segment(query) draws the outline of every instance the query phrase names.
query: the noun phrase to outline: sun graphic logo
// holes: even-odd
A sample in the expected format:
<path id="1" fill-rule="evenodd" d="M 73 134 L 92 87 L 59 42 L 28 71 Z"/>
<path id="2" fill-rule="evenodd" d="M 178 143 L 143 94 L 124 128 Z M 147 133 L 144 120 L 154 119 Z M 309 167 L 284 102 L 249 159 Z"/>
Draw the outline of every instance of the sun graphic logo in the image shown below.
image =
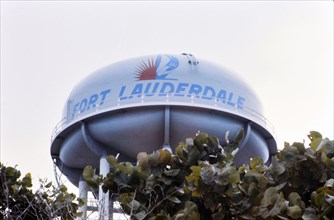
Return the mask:
<path id="1" fill-rule="evenodd" d="M 158 55 L 154 61 L 154 58 L 150 59 L 147 61 L 142 61 L 140 65 L 137 70 L 136 76 L 136 80 L 138 81 L 145 80 L 178 80 L 175 78 L 169 78 L 168 75 L 179 66 L 179 61 L 176 57 L 167 55 Z"/>

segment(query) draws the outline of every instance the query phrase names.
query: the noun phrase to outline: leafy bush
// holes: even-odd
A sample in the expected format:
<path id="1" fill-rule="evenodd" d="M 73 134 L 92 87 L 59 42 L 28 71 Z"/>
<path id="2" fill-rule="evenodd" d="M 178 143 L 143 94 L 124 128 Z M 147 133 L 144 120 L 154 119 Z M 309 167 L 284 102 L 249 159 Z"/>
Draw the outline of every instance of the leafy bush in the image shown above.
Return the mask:
<path id="1" fill-rule="evenodd" d="M 304 143 L 285 144 L 284 149 L 278 152 L 269 166 L 265 165 L 261 158 L 252 158 L 247 166 L 236 167 L 233 162 L 239 143 L 243 137 L 243 130 L 225 146 L 221 146 L 218 139 L 205 133 L 199 133 L 193 138 L 180 143 L 173 156 L 169 151 L 162 149 L 151 154 L 143 153 L 138 153 L 136 165 L 126 162 L 118 162 L 116 158 L 112 156 L 106 157 L 112 169 L 104 178 L 95 174 L 95 170 L 90 165 L 84 168 L 84 177 L 90 186 L 95 188 L 102 184 L 103 191 L 110 191 L 113 200 L 119 202 L 124 212 L 134 219 L 267 219 L 302 219 L 306 220 L 327 219 L 334 219 L 334 141 L 323 139 L 320 133 L 313 131 L 308 135 L 310 141 L 310 148 L 305 148 Z"/>
<path id="2" fill-rule="evenodd" d="M 80 199 L 76 202 L 76 195 L 67 192 L 67 189 L 63 184 L 58 187 L 53 186 L 51 182 L 40 180 L 40 186 L 38 190 L 34 192 L 32 189 L 32 183 L 31 174 L 27 173 L 21 180 L 21 172 L 15 167 L 7 166 L 7 167 L 0 163 L 0 219 L 13 220 L 34 220 L 38 219 L 42 220 L 47 219 L 74 219 L 81 215 L 77 211 L 78 206 L 84 204 Z"/>

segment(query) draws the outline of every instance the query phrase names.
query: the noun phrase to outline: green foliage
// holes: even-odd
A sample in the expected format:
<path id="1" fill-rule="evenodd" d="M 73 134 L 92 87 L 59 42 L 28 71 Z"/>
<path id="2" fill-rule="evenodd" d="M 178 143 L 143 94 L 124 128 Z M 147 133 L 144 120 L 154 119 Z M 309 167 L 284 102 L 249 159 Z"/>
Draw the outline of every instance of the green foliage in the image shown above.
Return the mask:
<path id="1" fill-rule="evenodd" d="M 7 167 L 0 163 L 0 219 L 15 220 L 19 220 L 52 219 L 56 218 L 63 219 L 74 219 L 80 215 L 77 211 L 78 206 L 83 204 L 80 200 L 76 201 L 76 195 L 67 192 L 67 188 L 63 185 L 57 187 L 53 186 L 51 182 L 40 180 L 40 188 L 35 193 L 32 189 L 32 178 L 30 173 L 28 173 L 21 179 L 21 172 L 14 167 Z"/>
<path id="2" fill-rule="evenodd" d="M 190 219 L 291 219 L 302 219 L 306 220 L 321 219 L 334 219 L 334 141 L 323 139 L 320 133 L 313 131 L 308 135 L 310 142 L 310 148 L 306 148 L 303 143 L 285 143 L 285 147 L 274 156 L 270 165 L 266 165 L 261 158 L 252 158 L 249 163 L 239 167 L 234 166 L 234 156 L 238 150 L 238 146 L 243 138 L 244 133 L 242 129 L 231 141 L 226 134 L 226 146 L 221 146 L 218 139 L 203 132 L 199 133 L 193 138 L 180 143 L 175 150 L 175 156 L 166 150 L 160 150 L 151 154 L 143 153 L 138 153 L 136 166 L 126 162 L 118 162 L 116 158 L 112 156 L 107 157 L 111 167 L 111 172 L 104 178 L 95 174 L 93 168 L 87 166 L 83 175 L 93 188 L 101 184 L 104 191 L 111 191 L 114 200 L 119 201 L 125 213 L 133 219 Z"/>

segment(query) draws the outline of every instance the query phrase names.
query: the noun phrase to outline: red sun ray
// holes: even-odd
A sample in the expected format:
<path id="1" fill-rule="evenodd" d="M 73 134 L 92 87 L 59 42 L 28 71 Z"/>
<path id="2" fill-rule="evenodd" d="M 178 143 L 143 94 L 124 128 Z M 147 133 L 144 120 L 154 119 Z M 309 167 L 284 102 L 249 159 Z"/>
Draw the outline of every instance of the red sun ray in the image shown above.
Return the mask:
<path id="1" fill-rule="evenodd" d="M 143 61 L 142 62 L 138 68 L 136 76 L 137 81 L 144 80 L 152 80 L 156 79 L 156 66 L 154 60 L 152 59 L 153 60 L 148 60 L 148 62 L 147 63 Z"/>

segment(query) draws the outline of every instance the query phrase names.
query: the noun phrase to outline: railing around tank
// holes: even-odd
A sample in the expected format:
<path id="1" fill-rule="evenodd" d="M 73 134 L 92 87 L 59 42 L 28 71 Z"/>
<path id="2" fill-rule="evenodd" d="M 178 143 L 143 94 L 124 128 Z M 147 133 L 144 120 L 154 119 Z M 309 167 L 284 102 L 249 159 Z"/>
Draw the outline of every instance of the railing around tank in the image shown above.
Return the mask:
<path id="1" fill-rule="evenodd" d="M 59 122 L 57 124 L 52 132 L 51 137 L 51 141 L 52 143 L 55 138 L 61 131 L 64 125 L 66 125 L 68 121 L 66 116 L 65 118 L 64 118 Z"/>
<path id="2" fill-rule="evenodd" d="M 249 116 L 258 120 L 262 122 L 261 124 L 273 135 L 275 135 L 275 129 L 272 123 L 264 116 L 260 113 L 253 109 L 246 106 L 240 109 L 235 106 L 233 107 L 225 103 L 217 101 L 217 99 L 208 100 L 204 103 L 202 99 L 201 102 L 196 102 L 196 98 L 192 96 L 189 100 L 189 102 L 185 102 L 183 98 L 182 102 L 173 100 L 174 97 L 167 95 L 165 101 L 161 101 L 161 96 L 159 101 L 156 100 L 152 101 L 152 98 L 141 94 L 139 101 L 135 101 L 138 99 L 133 99 L 133 101 L 124 101 L 119 99 L 115 101 L 106 100 L 102 107 L 97 105 L 89 110 L 84 112 L 77 111 L 76 113 L 72 115 L 68 112 L 67 116 L 62 119 L 56 126 L 53 131 L 51 137 L 51 142 L 53 142 L 57 135 L 70 123 L 80 120 L 81 116 L 84 117 L 92 115 L 95 112 L 100 110 L 107 111 L 112 110 L 121 109 L 121 107 L 135 107 L 136 105 L 140 106 L 153 105 L 175 105 L 194 106 L 194 104 L 199 107 L 219 110 L 221 111 L 223 109 L 230 113 L 241 114 L 240 116 Z"/>

